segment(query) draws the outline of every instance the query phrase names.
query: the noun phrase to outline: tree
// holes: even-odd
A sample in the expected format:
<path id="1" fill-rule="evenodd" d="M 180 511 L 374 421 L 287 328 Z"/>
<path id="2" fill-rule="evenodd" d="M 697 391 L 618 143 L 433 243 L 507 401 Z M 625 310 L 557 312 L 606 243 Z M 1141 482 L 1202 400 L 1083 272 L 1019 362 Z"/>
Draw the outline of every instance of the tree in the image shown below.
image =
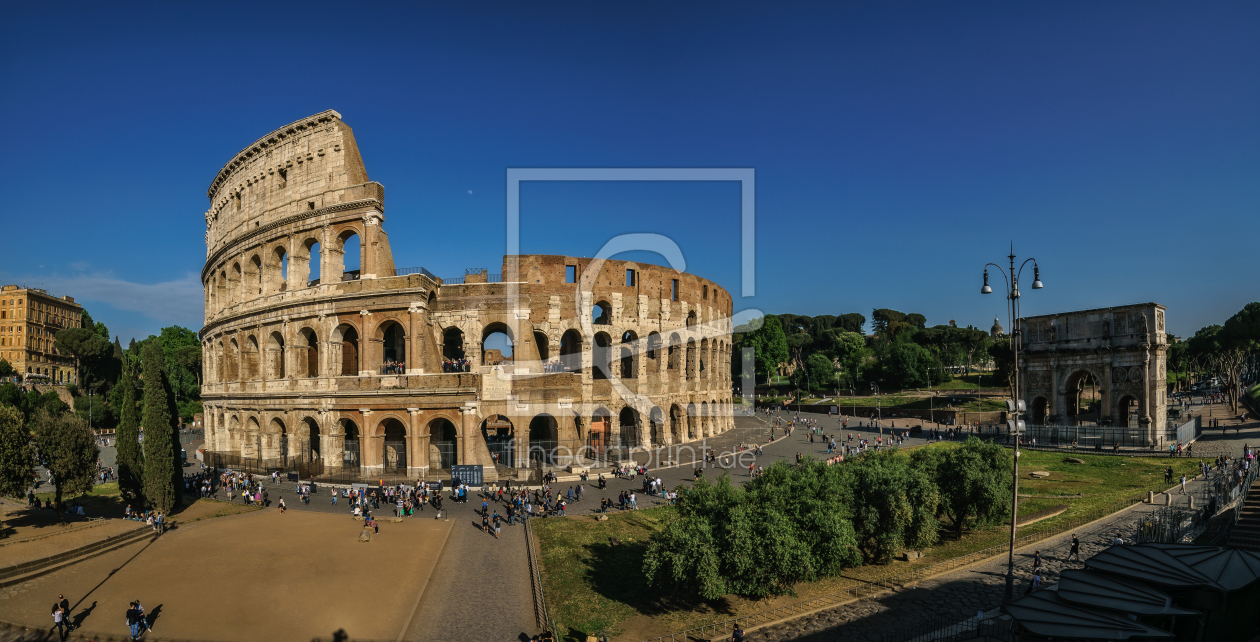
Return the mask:
<path id="1" fill-rule="evenodd" d="M 866 318 L 861 313 L 846 313 L 837 317 L 833 327 L 865 336 L 863 328 L 866 322 Z"/>
<path id="2" fill-rule="evenodd" d="M 68 328 L 58 331 L 55 336 L 55 348 L 59 353 L 72 355 L 76 361 L 76 380 L 86 388 L 94 378 L 98 382 L 104 378 L 98 375 L 102 365 L 107 365 L 107 359 L 112 353 L 112 347 L 107 338 L 102 338 L 93 328 Z M 96 376 L 84 377 L 86 372 Z"/>
<path id="3" fill-rule="evenodd" d="M 940 497 L 936 486 L 923 472 L 912 467 L 908 457 L 893 450 L 877 453 L 868 451 L 852 464 L 840 467 L 848 476 L 843 502 L 849 509 L 858 547 L 868 563 L 884 563 L 904 549 L 921 549 L 937 541 L 939 524 L 935 518 Z"/>
<path id="4" fill-rule="evenodd" d="M 13 376 L 15 372 L 11 364 L 6 360 L 0 357 L 0 378 L 7 378 Z"/>
<path id="5" fill-rule="evenodd" d="M 13 497 L 22 495 L 31 485 L 33 478 L 33 455 L 30 445 L 30 436 L 21 413 L 16 408 L 0 405 L 0 496 Z"/>
<path id="6" fill-rule="evenodd" d="M 139 441 L 139 420 L 135 386 L 129 377 L 124 376 L 117 387 L 122 390 L 122 403 L 116 441 L 117 455 L 117 470 L 120 490 L 125 502 L 139 506 L 143 499 L 144 484 L 143 469 L 143 456 Z"/>
<path id="7" fill-rule="evenodd" d="M 681 491 L 676 509 L 679 516 L 653 537 L 644 560 L 644 573 L 654 585 L 713 600 L 729 594 L 758 598 L 791 593 L 794 583 L 834 576 L 861 562 L 851 522 L 846 519 L 841 497 L 842 477 L 838 468 L 811 461 L 796 467 L 779 461 L 767 468 L 764 475 L 740 488 L 733 485 L 725 474 L 713 483 L 700 479 L 692 488 Z"/>
<path id="8" fill-rule="evenodd" d="M 932 373 L 934 362 L 932 355 L 922 346 L 912 343 L 902 343 L 894 344 L 889 350 L 884 362 L 884 374 L 891 385 L 902 388 L 921 388 L 930 386 L 932 381 Z"/>
<path id="9" fill-rule="evenodd" d="M 835 382 L 836 376 L 835 367 L 831 360 L 822 354 L 816 353 L 811 355 L 806 359 L 805 364 L 794 373 L 792 378 L 795 385 L 805 386 L 809 389 L 825 389 Z"/>
<path id="10" fill-rule="evenodd" d="M 1012 466 L 1011 455 L 1007 450 L 991 441 L 983 441 L 972 435 L 958 448 L 929 448 L 921 450 L 944 450 L 934 473 L 934 478 L 940 491 L 942 511 L 950 518 L 953 526 L 960 537 L 966 524 L 987 525 L 1008 514 L 1011 486 L 1010 470 Z"/>
<path id="11" fill-rule="evenodd" d="M 60 511 L 63 495 L 77 496 L 90 491 L 93 485 L 99 451 L 94 436 L 85 421 L 71 414 L 54 415 L 42 410 L 36 413 L 33 423 L 35 438 L 41 460 L 53 477 L 55 488 L 54 506 Z"/>
<path id="12" fill-rule="evenodd" d="M 761 324 L 745 334 L 745 345 L 754 348 L 755 368 L 758 373 L 764 374 L 768 377 L 774 375 L 777 371 L 778 367 L 788 359 L 789 351 L 785 335 L 778 319 L 775 315 L 765 315 L 761 320 Z"/>
<path id="13" fill-rule="evenodd" d="M 149 506 L 159 512 L 167 514 L 180 503 L 182 492 L 182 484 L 175 483 L 181 472 L 176 464 L 176 450 L 178 443 L 174 438 L 169 385 L 162 367 L 162 357 L 160 349 L 156 342 L 147 342 L 143 349 L 142 363 L 144 394 L 143 427 L 144 442 L 143 494 Z"/>
<path id="14" fill-rule="evenodd" d="M 791 356 L 791 362 L 798 367 L 803 365 L 803 357 L 804 353 L 813 343 L 813 337 L 806 333 L 802 332 L 797 332 L 786 335 L 786 340 Z"/>
<path id="15" fill-rule="evenodd" d="M 874 309 L 872 318 L 873 327 L 876 334 L 884 335 L 887 340 L 891 341 L 895 339 L 896 335 L 906 328 L 905 314 L 895 310 L 887 309 Z"/>

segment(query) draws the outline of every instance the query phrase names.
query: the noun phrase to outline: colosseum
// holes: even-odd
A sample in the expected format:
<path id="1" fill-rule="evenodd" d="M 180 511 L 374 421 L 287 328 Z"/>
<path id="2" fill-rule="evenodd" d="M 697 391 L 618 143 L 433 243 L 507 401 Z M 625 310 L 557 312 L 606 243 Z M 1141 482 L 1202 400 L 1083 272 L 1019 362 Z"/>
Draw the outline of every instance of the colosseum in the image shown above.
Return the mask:
<path id="1" fill-rule="evenodd" d="M 218 173 L 209 187 L 206 236 L 203 394 L 208 459 L 217 465 L 298 471 L 305 476 L 441 479 L 456 465 L 482 465 L 486 480 L 530 479 L 548 468 L 606 465 L 642 452 L 702 439 L 732 428 L 730 294 L 711 281 L 656 265 L 549 255 L 505 256 L 500 273 L 471 268 L 461 277 L 441 279 L 422 268 L 396 268 L 386 232 L 383 185 L 370 181 L 350 127 L 331 109 L 279 128 L 241 150 Z"/>

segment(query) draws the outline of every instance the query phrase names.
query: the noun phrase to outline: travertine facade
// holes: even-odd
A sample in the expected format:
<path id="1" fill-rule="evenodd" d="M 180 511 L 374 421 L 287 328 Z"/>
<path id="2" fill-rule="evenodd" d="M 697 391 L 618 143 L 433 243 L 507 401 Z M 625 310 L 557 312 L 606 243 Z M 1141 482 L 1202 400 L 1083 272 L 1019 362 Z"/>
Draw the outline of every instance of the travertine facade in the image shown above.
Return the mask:
<path id="1" fill-rule="evenodd" d="M 417 480 L 457 464 L 484 464 L 488 480 L 542 464 L 561 466 L 702 438 L 731 428 L 730 295 L 712 282 L 659 266 L 545 255 L 505 256 L 501 276 L 478 272 L 444 282 L 422 269 L 395 269 L 384 227 L 383 186 L 369 181 L 351 130 L 330 110 L 281 128 L 244 149 L 218 174 L 208 193 L 213 207 L 206 213 L 208 258 L 202 275 L 206 290 L 203 394 L 208 450 L 224 462 L 248 462 L 268 467 L 357 472 L 367 478 L 393 473 Z M 483 365 L 484 342 L 493 333 L 507 334 L 513 354 L 499 365 Z M 443 362 L 463 357 L 472 364 L 463 372 L 448 372 Z M 360 270 L 343 268 L 357 252 Z"/>
<path id="2" fill-rule="evenodd" d="M 1167 427 L 1165 307 L 1156 302 L 1024 318 L 1021 323 L 1023 348 L 1020 353 L 1021 389 L 1029 411 L 1029 422 L 1037 424 L 1073 424 L 1079 412 L 1075 394 L 1084 378 L 1090 377 L 1101 385 L 1102 422 L 1129 428 L 1135 437 L 1140 436 L 1149 443 L 1158 443 Z"/>

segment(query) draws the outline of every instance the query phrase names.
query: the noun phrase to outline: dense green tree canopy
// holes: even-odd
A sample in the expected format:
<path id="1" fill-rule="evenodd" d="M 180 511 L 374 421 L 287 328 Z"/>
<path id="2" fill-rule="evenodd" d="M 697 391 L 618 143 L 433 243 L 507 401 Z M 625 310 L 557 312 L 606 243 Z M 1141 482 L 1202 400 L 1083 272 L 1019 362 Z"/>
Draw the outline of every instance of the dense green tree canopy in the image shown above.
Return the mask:
<path id="1" fill-rule="evenodd" d="M 34 417 L 33 424 L 35 439 L 41 461 L 53 476 L 55 488 L 55 506 L 60 509 L 64 495 L 75 496 L 88 492 L 93 486 L 99 450 L 95 443 L 95 437 L 85 421 L 71 414 L 56 415 L 40 410 Z"/>
<path id="2" fill-rule="evenodd" d="M 173 396 L 163 368 L 161 349 L 155 342 L 148 342 L 143 349 L 142 358 L 142 369 L 144 392 L 144 409 L 142 417 L 144 462 L 143 467 L 143 493 L 148 505 L 158 512 L 168 514 L 181 500 L 182 484 L 178 484 L 181 472 L 175 461 L 179 445 L 173 430 Z"/>
<path id="3" fill-rule="evenodd" d="M 904 549 L 922 549 L 937 541 L 939 524 L 936 518 L 940 492 L 928 475 L 912 466 L 909 458 L 895 450 L 876 453 L 868 450 L 854 465 L 840 466 L 848 478 L 844 505 L 848 507 L 859 548 L 868 562 L 884 563 Z"/>
<path id="4" fill-rule="evenodd" d="M 32 484 L 34 463 L 33 452 L 30 446 L 30 435 L 23 416 L 16 408 L 0 404 L 0 496 L 14 497 L 22 495 Z"/>

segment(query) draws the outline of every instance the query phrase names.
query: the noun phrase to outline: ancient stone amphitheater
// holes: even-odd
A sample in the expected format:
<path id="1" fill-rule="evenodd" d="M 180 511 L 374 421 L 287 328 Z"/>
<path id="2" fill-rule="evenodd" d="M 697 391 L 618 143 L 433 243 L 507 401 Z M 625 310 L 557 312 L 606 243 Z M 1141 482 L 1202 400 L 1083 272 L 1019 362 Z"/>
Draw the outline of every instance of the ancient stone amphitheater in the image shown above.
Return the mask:
<path id="1" fill-rule="evenodd" d="M 352 132 L 336 111 L 326 111 L 279 128 L 244 148 L 221 169 L 210 186 L 206 238 L 203 396 L 208 457 L 220 465 L 287 470 L 313 475 L 431 479 L 443 476 L 456 464 L 481 464 L 487 479 L 526 478 L 546 468 L 612 463 L 633 453 L 699 440 L 731 428 L 730 333 L 731 297 L 724 289 L 700 277 L 653 265 L 547 255 L 505 256 L 500 274 L 470 269 L 463 277 L 442 279 L 421 268 L 396 268 L 384 228 L 384 187 L 369 180 Z M 487 346 L 487 338 L 505 335 L 512 352 Z"/>

